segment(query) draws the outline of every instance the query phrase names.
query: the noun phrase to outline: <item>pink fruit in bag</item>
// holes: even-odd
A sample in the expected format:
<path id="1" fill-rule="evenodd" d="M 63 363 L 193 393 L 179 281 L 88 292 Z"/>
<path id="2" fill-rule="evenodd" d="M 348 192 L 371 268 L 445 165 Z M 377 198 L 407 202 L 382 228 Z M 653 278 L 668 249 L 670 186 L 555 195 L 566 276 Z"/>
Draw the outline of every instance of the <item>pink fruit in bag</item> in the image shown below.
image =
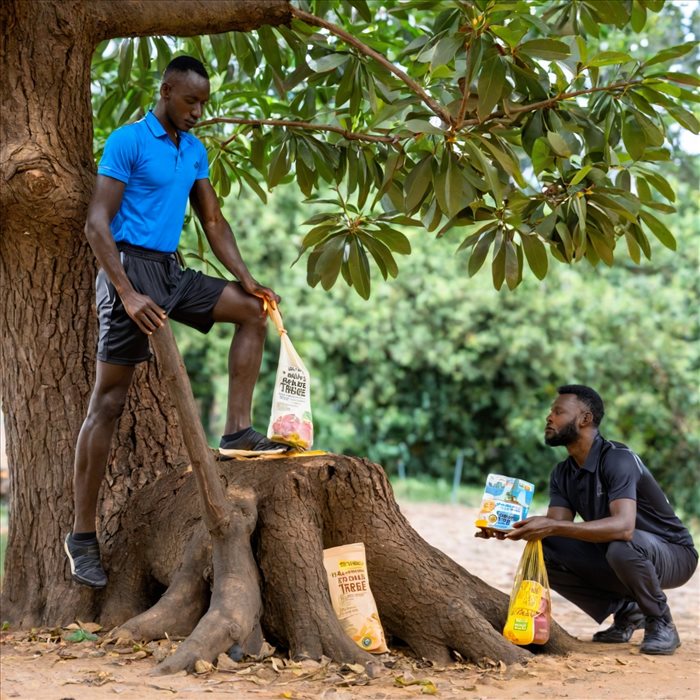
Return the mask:
<path id="1" fill-rule="evenodd" d="M 534 636 L 532 644 L 544 644 L 548 641 L 550 634 L 550 622 L 549 603 L 547 598 L 543 595 L 541 599 L 539 609 L 534 621 Z"/>
<path id="2" fill-rule="evenodd" d="M 286 414 L 276 419 L 272 426 L 272 440 L 286 443 L 299 448 L 306 449 L 312 444 L 313 436 L 313 425 L 311 421 L 301 419 L 293 414 Z"/>

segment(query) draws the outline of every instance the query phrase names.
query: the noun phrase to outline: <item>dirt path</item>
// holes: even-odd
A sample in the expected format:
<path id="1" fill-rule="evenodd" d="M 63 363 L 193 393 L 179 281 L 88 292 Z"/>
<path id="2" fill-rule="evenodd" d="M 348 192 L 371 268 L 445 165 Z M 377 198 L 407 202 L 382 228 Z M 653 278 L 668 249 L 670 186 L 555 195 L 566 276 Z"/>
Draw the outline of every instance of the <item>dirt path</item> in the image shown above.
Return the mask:
<path id="1" fill-rule="evenodd" d="M 230 664 L 228 671 L 192 676 L 150 677 L 155 658 L 140 650 L 127 654 L 105 653 L 90 642 L 71 644 L 49 642 L 41 638 L 34 641 L 16 641 L 9 632 L 1 643 L 0 699 L 21 698 L 28 700 L 104 700 L 117 697 L 133 700 L 165 698 L 188 700 L 203 697 L 269 700 L 283 698 L 302 700 L 395 700 L 433 694 L 437 697 L 471 700 L 509 700 L 545 697 L 549 699 L 592 700 L 682 700 L 700 697 L 700 576 L 698 572 L 685 587 L 668 592 L 670 603 L 683 643 L 676 655 L 669 657 L 648 657 L 639 654 L 638 647 L 642 632 L 636 632 L 631 644 L 610 646 L 590 644 L 585 653 L 576 653 L 565 658 L 537 657 L 525 666 L 470 666 L 442 669 L 420 664 L 401 656 L 386 657 L 391 667 L 380 678 L 370 679 L 355 669 L 311 662 L 294 665 L 277 658 L 256 664 Z M 509 592 L 523 543 L 486 541 L 473 538 L 474 508 L 429 504 L 404 504 L 401 509 L 424 538 L 464 566 L 498 588 Z M 587 641 L 598 628 L 595 623 L 557 595 L 553 595 L 554 618 L 575 636 Z"/>

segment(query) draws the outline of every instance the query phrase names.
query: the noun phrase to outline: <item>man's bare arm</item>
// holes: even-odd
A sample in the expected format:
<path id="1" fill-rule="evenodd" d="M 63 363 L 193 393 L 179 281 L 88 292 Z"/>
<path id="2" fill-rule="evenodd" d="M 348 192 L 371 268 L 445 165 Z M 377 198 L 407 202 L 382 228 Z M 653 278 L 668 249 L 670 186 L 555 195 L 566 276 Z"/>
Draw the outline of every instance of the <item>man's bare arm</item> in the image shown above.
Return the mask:
<path id="1" fill-rule="evenodd" d="M 279 296 L 272 290 L 259 284 L 252 276 L 242 259 L 232 229 L 222 214 L 215 192 L 208 179 L 200 179 L 195 182 L 190 194 L 190 200 L 195 212 L 201 223 L 208 241 L 215 256 L 240 283 L 247 292 L 277 304 L 280 300 Z"/>
<path id="2" fill-rule="evenodd" d="M 123 182 L 106 176 L 98 175 L 92 197 L 88 207 L 85 234 L 99 264 L 105 271 L 120 297 L 126 311 L 144 333 L 149 334 L 164 324 L 165 312 L 150 297 L 140 294 L 134 289 L 125 272 L 110 229 L 110 224 L 120 207 L 125 186 Z"/>
<path id="3" fill-rule="evenodd" d="M 550 508 L 546 516 L 535 516 L 513 524 L 514 528 L 505 538 L 513 540 L 534 540 L 552 536 L 560 536 L 590 542 L 631 541 L 636 523 L 636 501 L 632 499 L 618 499 L 610 502 L 610 517 L 583 522 L 573 522 L 573 514 L 567 508 Z"/>

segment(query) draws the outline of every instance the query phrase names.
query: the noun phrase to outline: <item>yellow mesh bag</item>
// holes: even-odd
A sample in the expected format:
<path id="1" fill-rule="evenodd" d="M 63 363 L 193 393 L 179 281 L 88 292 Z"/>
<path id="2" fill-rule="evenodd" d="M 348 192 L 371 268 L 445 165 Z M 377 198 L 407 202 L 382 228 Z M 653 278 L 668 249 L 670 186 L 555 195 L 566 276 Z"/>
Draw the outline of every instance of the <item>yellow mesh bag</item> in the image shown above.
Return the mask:
<path id="1" fill-rule="evenodd" d="M 549 640 L 551 620 L 551 599 L 541 540 L 535 540 L 527 542 L 518 566 L 511 594 L 507 619 L 503 632 L 506 638 L 517 645 L 544 644 Z"/>

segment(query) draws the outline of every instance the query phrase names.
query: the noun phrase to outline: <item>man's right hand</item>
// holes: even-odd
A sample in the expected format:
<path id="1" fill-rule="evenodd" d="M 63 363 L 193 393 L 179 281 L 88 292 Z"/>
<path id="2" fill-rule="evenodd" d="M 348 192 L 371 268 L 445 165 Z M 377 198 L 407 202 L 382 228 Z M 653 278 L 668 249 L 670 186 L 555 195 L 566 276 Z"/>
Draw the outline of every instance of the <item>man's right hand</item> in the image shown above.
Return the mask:
<path id="1" fill-rule="evenodd" d="M 506 539 L 507 532 L 499 531 L 481 527 L 477 533 L 476 531 L 474 536 L 478 538 L 488 539 L 495 538 L 499 540 L 503 540 Z"/>
<path id="2" fill-rule="evenodd" d="M 135 291 L 122 295 L 122 302 L 127 313 L 137 325 L 143 333 L 150 335 L 159 328 L 163 326 L 167 316 L 165 311 L 148 296 L 140 294 Z"/>

